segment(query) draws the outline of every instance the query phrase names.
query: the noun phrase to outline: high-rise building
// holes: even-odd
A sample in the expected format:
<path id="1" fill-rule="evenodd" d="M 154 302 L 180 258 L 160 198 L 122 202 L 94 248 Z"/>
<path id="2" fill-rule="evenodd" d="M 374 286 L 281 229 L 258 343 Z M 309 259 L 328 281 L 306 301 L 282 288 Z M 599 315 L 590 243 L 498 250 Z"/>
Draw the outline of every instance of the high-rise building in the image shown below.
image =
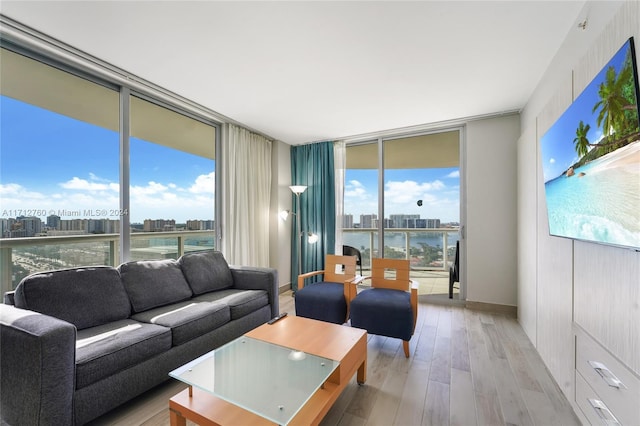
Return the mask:
<path id="1" fill-rule="evenodd" d="M 342 227 L 345 228 L 353 228 L 354 223 L 353 222 L 353 215 L 351 214 L 345 214 L 347 215 L 342 215 Z"/>
<path id="2" fill-rule="evenodd" d="M 10 218 L 12 219 L 0 219 L 0 238 L 10 238 L 11 236 L 11 228 L 15 219 Z"/>
<path id="3" fill-rule="evenodd" d="M 420 214 L 392 214 L 389 218 L 391 224 L 390 228 L 415 228 L 415 220 L 420 218 Z"/>
<path id="4" fill-rule="evenodd" d="M 440 219 L 427 219 L 426 228 L 430 228 L 435 229 L 440 228 L 441 223 Z"/>
<path id="5" fill-rule="evenodd" d="M 367 215 L 360 215 L 360 228 L 374 228 L 373 221 L 377 219 L 377 215 L 375 214 L 371 214 Z"/>
<path id="6" fill-rule="evenodd" d="M 33 237 L 42 232 L 42 220 L 38 217 L 29 217 L 21 216 L 16 218 L 17 222 L 21 223 L 21 229 L 23 229 L 26 237 Z"/>
<path id="7" fill-rule="evenodd" d="M 48 229 L 59 230 L 60 230 L 60 224 L 61 220 L 60 216 L 56 215 L 51 215 L 46 218 L 46 222 Z"/>
<path id="8" fill-rule="evenodd" d="M 66 231 L 82 231 L 87 232 L 88 226 L 87 226 L 88 219 L 64 219 L 60 221 L 60 226 L 59 230 Z"/>
<path id="9" fill-rule="evenodd" d="M 176 231 L 176 223 L 174 219 L 167 220 L 161 219 L 152 220 L 150 219 L 145 219 L 143 228 L 144 232 L 159 232 Z"/>

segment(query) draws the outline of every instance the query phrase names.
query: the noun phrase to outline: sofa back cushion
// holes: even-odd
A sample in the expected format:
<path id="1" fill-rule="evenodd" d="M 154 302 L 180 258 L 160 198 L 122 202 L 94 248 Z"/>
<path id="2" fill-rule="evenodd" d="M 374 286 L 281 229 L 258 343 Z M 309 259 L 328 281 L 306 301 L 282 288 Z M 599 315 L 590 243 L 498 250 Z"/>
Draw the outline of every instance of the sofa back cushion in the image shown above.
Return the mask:
<path id="1" fill-rule="evenodd" d="M 14 295 L 15 307 L 27 309 L 58 318 L 73 324 L 79 329 L 92 327 L 114 321 L 128 318 L 131 313 L 131 305 L 117 270 L 112 267 L 99 266 L 68 269 L 33 274 L 23 279 L 17 287 Z"/>
<path id="2" fill-rule="evenodd" d="M 209 292 L 228 288 L 233 286 L 233 278 L 229 267 L 221 252 L 212 250 L 207 251 L 195 252 L 184 254 L 179 260 L 181 266 L 184 274 L 194 294 L 198 295 Z"/>
<path id="3" fill-rule="evenodd" d="M 185 278 L 179 265 L 175 260 L 168 259 L 166 260 L 136 261 L 122 264 L 118 267 L 125 289 L 129 296 L 134 312 L 142 312 L 150 309 L 185 300 L 192 296 L 192 292 Z"/>

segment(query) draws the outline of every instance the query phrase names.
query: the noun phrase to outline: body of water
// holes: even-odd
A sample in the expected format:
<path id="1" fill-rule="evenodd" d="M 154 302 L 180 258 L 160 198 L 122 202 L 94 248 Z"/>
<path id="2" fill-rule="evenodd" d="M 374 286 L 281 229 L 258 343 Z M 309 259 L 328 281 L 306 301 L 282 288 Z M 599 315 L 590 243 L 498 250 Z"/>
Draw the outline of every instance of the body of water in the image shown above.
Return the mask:
<path id="1" fill-rule="evenodd" d="M 443 247 L 443 233 L 410 232 L 410 241 L 411 247 L 421 248 L 421 243 L 434 247 Z M 361 250 L 369 248 L 370 244 L 370 233 L 364 232 L 343 232 L 343 243 L 357 248 Z M 384 245 L 391 247 L 404 248 L 406 244 L 406 234 L 403 232 L 398 232 L 386 231 Z M 459 238 L 459 232 L 448 233 L 447 242 L 448 247 L 455 247 L 456 242 Z M 377 247 L 377 231 L 374 235 L 374 246 Z"/>

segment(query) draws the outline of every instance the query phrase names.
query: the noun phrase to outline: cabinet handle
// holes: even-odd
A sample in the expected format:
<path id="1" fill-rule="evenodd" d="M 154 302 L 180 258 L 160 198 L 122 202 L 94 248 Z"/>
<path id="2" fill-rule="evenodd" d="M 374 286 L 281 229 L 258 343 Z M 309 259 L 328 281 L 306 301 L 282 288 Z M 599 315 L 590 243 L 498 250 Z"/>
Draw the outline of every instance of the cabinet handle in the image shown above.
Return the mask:
<path id="1" fill-rule="evenodd" d="M 594 361 L 587 361 L 591 366 L 601 377 L 609 386 L 619 389 L 624 388 L 628 388 L 602 363 Z"/>
<path id="2" fill-rule="evenodd" d="M 602 420 L 604 425 L 609 426 L 622 426 L 621 424 L 602 401 L 595 399 L 589 398 L 588 400 L 591 405 L 594 409 L 599 418 Z"/>

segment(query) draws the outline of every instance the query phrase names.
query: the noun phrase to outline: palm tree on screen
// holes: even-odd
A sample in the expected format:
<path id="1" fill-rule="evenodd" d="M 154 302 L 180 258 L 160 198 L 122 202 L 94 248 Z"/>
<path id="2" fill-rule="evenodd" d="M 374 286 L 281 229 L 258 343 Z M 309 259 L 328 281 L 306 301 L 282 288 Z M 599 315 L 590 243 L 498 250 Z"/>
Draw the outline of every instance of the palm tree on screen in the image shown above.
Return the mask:
<path id="1" fill-rule="evenodd" d="M 626 66 L 621 71 L 617 77 L 614 66 L 610 66 L 607 70 L 605 77 L 605 81 L 600 84 L 598 92 L 600 99 L 594 106 L 592 112 L 600 109 L 597 118 L 597 125 L 602 128 L 604 134 L 609 138 L 614 134 L 623 130 L 625 118 L 624 111 L 630 107 L 629 102 L 624 95 L 624 88 L 631 76 L 631 68 Z"/>
<path id="2" fill-rule="evenodd" d="M 573 141 L 575 145 L 576 151 L 580 157 L 585 156 L 588 152 L 588 147 L 591 145 L 587 137 L 587 135 L 590 129 L 590 125 L 588 124 L 585 125 L 583 121 L 581 120 L 576 131 L 576 137 Z"/>

